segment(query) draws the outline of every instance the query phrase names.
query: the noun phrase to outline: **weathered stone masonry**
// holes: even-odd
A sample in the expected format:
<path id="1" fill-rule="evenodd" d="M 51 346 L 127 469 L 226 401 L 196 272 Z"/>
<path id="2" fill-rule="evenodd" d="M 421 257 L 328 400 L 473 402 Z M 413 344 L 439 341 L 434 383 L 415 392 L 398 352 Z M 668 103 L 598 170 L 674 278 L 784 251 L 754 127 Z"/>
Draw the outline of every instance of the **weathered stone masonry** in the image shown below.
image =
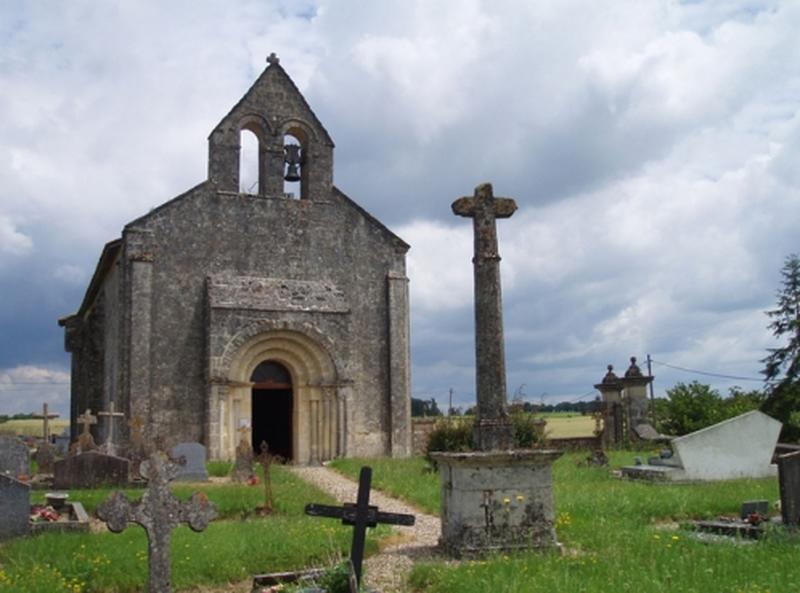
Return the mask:
<path id="1" fill-rule="evenodd" d="M 72 353 L 72 422 L 84 408 L 107 408 L 111 401 L 128 416 L 145 419 L 148 438 L 162 436 L 173 441 L 198 441 L 207 445 L 211 458 L 233 458 L 241 425 L 272 421 L 264 417 L 281 413 L 259 397 L 270 397 L 278 391 L 254 391 L 253 372 L 264 362 L 276 363 L 290 375 L 291 411 L 286 419 L 291 437 L 291 457 L 298 463 L 313 463 L 341 455 L 409 455 L 411 450 L 408 289 L 404 258 L 409 246 L 332 185 L 333 142 L 275 58 L 209 137 L 209 179 L 125 226 L 120 239 L 107 244 L 78 313 L 59 321 L 65 328 L 67 350 Z M 259 138 L 259 194 L 239 193 L 240 134 L 246 128 Z M 289 134 L 300 143 L 303 156 L 298 200 L 284 195 L 284 143 Z M 94 437 L 103 442 L 102 425 Z"/>

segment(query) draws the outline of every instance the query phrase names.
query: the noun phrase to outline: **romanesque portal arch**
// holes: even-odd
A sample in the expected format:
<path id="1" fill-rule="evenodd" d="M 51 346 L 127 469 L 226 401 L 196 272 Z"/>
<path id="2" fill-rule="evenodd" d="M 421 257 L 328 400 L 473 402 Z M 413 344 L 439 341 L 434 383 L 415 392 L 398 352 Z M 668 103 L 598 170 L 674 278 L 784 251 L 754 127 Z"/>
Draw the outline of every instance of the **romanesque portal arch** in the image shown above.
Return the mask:
<path id="1" fill-rule="evenodd" d="M 231 354 L 226 364 L 224 385 L 218 390 L 219 416 L 219 457 L 232 458 L 245 426 L 251 430 L 245 433 L 256 447 L 260 444 L 252 441 L 262 437 L 280 418 L 266 420 L 263 414 L 276 414 L 291 424 L 282 432 L 289 435 L 290 442 L 283 447 L 284 454 L 288 452 L 292 462 L 303 464 L 326 461 L 342 454 L 344 447 L 344 402 L 338 395 L 336 367 L 330 355 L 320 341 L 298 331 L 283 329 L 261 331 L 226 350 Z M 260 391 L 267 383 L 259 381 L 257 369 L 264 369 L 265 364 L 278 365 L 288 373 L 291 405 L 269 405 L 255 398 L 271 395 Z"/>

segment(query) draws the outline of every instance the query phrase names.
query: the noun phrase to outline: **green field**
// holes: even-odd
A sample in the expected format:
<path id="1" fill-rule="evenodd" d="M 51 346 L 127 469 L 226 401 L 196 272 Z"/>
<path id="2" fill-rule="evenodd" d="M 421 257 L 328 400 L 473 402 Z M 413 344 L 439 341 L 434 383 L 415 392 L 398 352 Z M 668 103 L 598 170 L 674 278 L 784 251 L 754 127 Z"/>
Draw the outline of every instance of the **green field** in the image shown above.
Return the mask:
<path id="1" fill-rule="evenodd" d="M 0 424 L 0 434 L 18 435 L 23 436 L 41 437 L 43 430 L 43 421 L 35 419 L 27 419 L 23 420 L 10 420 Z M 69 426 L 69 419 L 51 419 L 49 423 L 51 434 L 60 434 L 63 430 Z"/>

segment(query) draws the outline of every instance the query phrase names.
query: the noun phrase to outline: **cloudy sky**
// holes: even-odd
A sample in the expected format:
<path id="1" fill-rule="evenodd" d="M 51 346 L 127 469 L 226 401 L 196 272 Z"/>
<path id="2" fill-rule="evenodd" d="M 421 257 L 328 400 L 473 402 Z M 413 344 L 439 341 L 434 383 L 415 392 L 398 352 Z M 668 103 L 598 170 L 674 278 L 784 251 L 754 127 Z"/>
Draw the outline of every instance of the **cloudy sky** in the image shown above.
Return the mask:
<path id="1" fill-rule="evenodd" d="M 452 387 L 457 405 L 469 405 L 474 399 L 471 222 L 451 215 L 450 202 L 490 180 L 497 195 L 514 197 L 520 208 L 512 218 L 499 222 L 509 387 L 532 401 L 573 400 L 590 393 L 610 362 L 623 371 L 629 356 L 652 354 L 657 395 L 678 381 L 702 380 L 726 391 L 729 386 L 758 387 L 760 383 L 691 374 L 666 365 L 747 378 L 758 377 L 765 349 L 774 344 L 763 312 L 773 306 L 784 256 L 800 249 L 797 230 L 800 211 L 800 3 L 762 1 L 429 1 L 107 1 L 6 0 L 0 6 L 0 413 L 32 411 L 47 401 L 64 415 L 68 402 L 69 360 L 56 319 L 76 311 L 104 243 L 118 237 L 124 224 L 206 178 L 206 135 L 264 69 L 266 56 L 274 50 L 336 142 L 334 183 L 411 244 L 413 395 L 445 402 Z"/>

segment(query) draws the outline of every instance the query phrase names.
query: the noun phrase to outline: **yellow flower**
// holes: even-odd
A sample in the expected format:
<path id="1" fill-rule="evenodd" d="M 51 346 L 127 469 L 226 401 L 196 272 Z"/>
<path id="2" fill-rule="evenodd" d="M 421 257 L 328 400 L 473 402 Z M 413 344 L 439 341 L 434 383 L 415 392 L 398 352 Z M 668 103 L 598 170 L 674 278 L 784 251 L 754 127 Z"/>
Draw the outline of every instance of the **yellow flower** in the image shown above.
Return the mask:
<path id="1" fill-rule="evenodd" d="M 506 505 L 509 505 L 511 501 L 512 500 L 508 497 L 506 497 L 503 499 L 503 503 Z"/>
<path id="2" fill-rule="evenodd" d="M 522 502 L 524 500 L 524 496 L 522 495 L 517 495 L 516 498 L 517 502 Z"/>

